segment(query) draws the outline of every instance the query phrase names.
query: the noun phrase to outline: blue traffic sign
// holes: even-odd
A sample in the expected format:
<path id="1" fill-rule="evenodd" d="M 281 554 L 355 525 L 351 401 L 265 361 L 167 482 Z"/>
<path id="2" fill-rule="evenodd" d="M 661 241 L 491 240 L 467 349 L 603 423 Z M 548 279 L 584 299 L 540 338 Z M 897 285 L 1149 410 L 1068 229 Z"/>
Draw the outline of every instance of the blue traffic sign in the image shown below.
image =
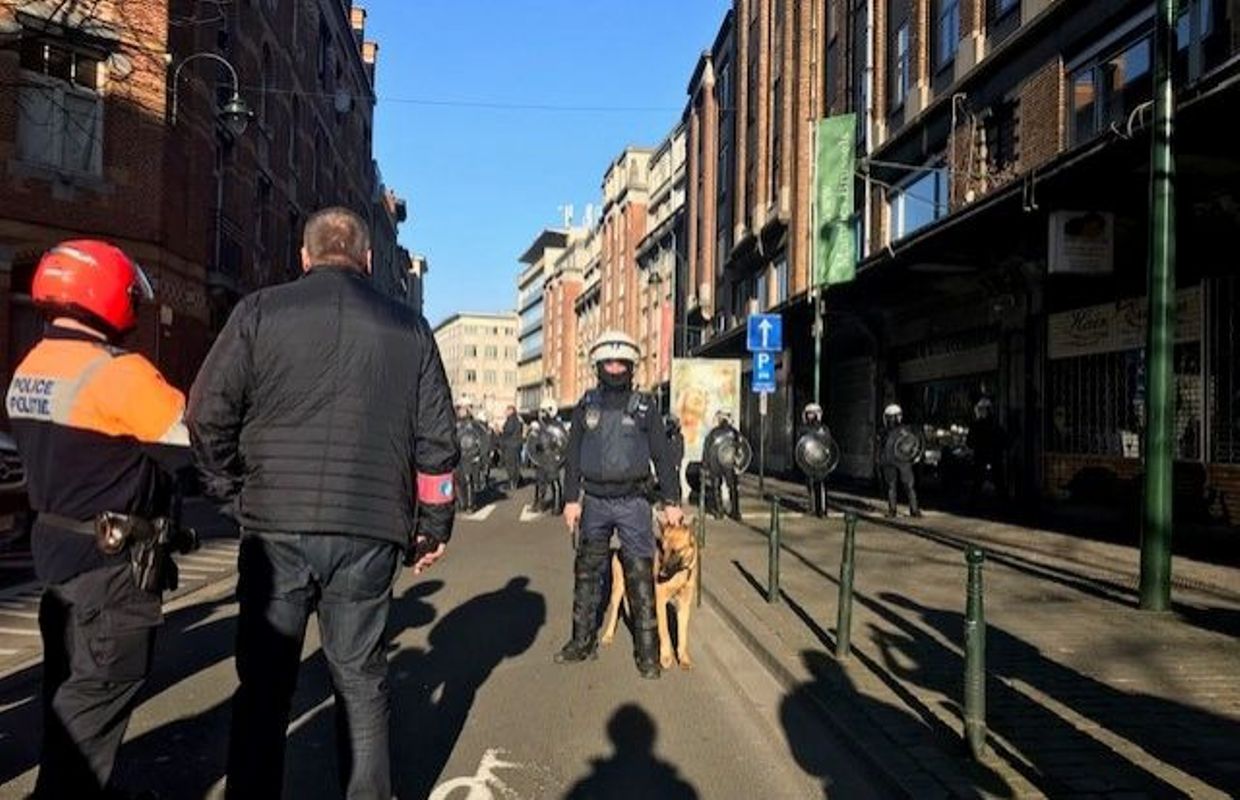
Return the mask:
<path id="1" fill-rule="evenodd" d="M 775 361 L 774 354 L 761 352 L 753 354 L 752 393 L 772 393 L 776 391 L 776 384 Z"/>
<path id="2" fill-rule="evenodd" d="M 747 349 L 751 352 L 777 352 L 782 350 L 782 317 L 777 314 L 752 314 L 748 317 L 747 334 Z"/>

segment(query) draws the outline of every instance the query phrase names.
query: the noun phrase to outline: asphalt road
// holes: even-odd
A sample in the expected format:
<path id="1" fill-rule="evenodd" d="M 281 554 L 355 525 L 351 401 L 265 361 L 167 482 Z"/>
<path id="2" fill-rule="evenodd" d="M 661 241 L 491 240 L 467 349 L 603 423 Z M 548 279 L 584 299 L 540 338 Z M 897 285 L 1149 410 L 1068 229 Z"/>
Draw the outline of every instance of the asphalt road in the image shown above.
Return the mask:
<path id="1" fill-rule="evenodd" d="M 706 606 L 692 620 L 694 671 L 672 671 L 656 682 L 639 680 L 631 660 L 631 638 L 623 628 L 597 661 L 571 667 L 554 665 L 551 657 L 570 633 L 571 549 L 560 519 L 535 516 L 522 507 L 531 493 L 527 487 L 517 498 L 501 501 L 458 523 L 448 557 L 425 576 L 402 575 L 395 589 L 391 670 L 396 787 L 401 798 L 524 800 L 528 798 L 749 798 L 878 797 L 881 793 L 838 740 L 807 710 L 789 712 L 783 691 Z M 178 600 L 170 607 L 147 697 L 135 715 L 117 773 L 127 787 L 154 788 L 168 798 L 215 797 L 223 775 L 230 696 L 235 686 L 232 656 L 235 616 L 231 579 L 225 578 Z M 325 665 L 312 628 L 290 725 L 285 796 L 293 799 L 338 797 L 333 740 L 333 702 Z M 32 785 L 38 742 L 37 666 L 0 679 L 0 783 L 0 798 L 21 797 Z M 816 752 L 811 774 L 801 768 L 792 753 Z"/>

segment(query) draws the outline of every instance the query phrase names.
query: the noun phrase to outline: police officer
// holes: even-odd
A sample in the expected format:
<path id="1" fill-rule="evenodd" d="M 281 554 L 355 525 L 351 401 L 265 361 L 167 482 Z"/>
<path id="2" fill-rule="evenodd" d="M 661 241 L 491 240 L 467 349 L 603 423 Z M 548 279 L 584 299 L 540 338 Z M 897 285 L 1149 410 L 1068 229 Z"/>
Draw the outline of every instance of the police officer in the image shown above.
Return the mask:
<path id="1" fill-rule="evenodd" d="M 639 674 L 646 679 L 660 677 L 653 569 L 655 550 L 651 505 L 645 494 L 653 462 L 666 518 L 672 525 L 683 522 L 675 465 L 654 398 L 632 388 L 634 369 L 641 353 L 635 341 L 623 332 L 607 331 L 598 338 L 589 354 L 600 384 L 585 394 L 573 411 L 566 462 L 564 519 L 571 532 L 580 527 L 576 551 L 572 636 L 556 656 L 557 663 L 578 662 L 595 657 L 597 628 L 603 590 L 602 575 L 609 558 L 609 542 L 614 531 L 619 537 L 627 593 L 633 621 L 635 660 Z"/>
<path id="2" fill-rule="evenodd" d="M 527 440 L 527 450 L 530 454 L 536 470 L 535 498 L 534 502 L 535 510 L 555 509 L 556 501 L 555 483 L 560 480 L 560 467 L 548 451 L 556 446 L 555 437 L 566 438 L 566 434 L 558 418 L 558 407 L 554 400 L 545 399 L 540 406 L 539 417 Z"/>
<path id="3" fill-rule="evenodd" d="M 969 430 L 966 444 L 972 452 L 972 464 L 973 478 L 970 489 L 970 505 L 975 506 L 986 481 L 993 483 L 999 502 L 1005 501 L 1007 492 L 1005 474 L 1006 433 L 995 418 L 992 399 L 983 396 L 976 404 L 974 410 L 974 421 Z"/>
<path id="4" fill-rule="evenodd" d="M 116 344 L 136 326 L 138 302 L 154 298 L 142 269 L 121 250 L 100 240 L 69 240 L 44 254 L 33 277 L 32 298 L 51 321 L 43 337 L 17 368 L 8 391 L 7 410 L 27 474 L 30 504 L 37 515 L 32 540 L 35 571 L 45 587 L 38 618 L 44 646 L 44 736 L 35 798 L 87 798 L 113 796 L 109 778 L 138 693 L 149 672 L 155 632 L 162 619 L 159 580 L 153 586 L 138 554 L 148 551 L 158 519 L 168 514 L 176 470 L 189 466 L 188 437 L 183 421 L 185 400 L 143 356 L 121 350 Z M 121 543 L 96 536 L 96 520 L 104 530 L 128 532 Z"/>
<path id="5" fill-rule="evenodd" d="M 830 433 L 823 420 L 823 410 L 821 405 L 817 403 L 808 403 L 803 410 L 802 420 L 803 424 L 798 434 L 798 441 L 803 437 L 809 435 L 819 436 L 825 441 L 830 440 Z M 811 506 L 814 516 L 821 518 L 827 514 L 828 502 L 827 479 L 825 475 L 819 477 L 807 476 L 807 486 L 811 501 Z"/>
<path id="6" fill-rule="evenodd" d="M 483 460 L 489 452 L 489 447 L 487 430 L 474 419 L 471 398 L 462 395 L 455 404 L 456 422 L 456 435 L 461 447 L 461 458 L 456 471 L 458 509 L 472 511 L 477 505 L 479 493 L 484 489 Z"/>
<path id="7" fill-rule="evenodd" d="M 888 509 L 885 516 L 893 519 L 897 514 L 898 484 L 902 482 L 907 493 L 911 517 L 921 517 L 915 486 L 913 465 L 921 456 L 920 438 L 914 430 L 903 423 L 902 408 L 896 404 L 889 404 L 884 411 L 884 428 L 879 445 L 881 473 L 887 489 Z"/>
<path id="8" fill-rule="evenodd" d="M 708 433 L 703 445 L 703 469 L 708 487 L 707 502 L 711 512 L 717 518 L 723 515 L 721 494 L 722 484 L 726 481 L 729 494 L 729 516 L 736 520 L 741 520 L 739 505 L 739 478 L 736 470 L 714 463 L 710 455 L 714 449 L 727 438 L 739 439 L 740 433 L 732 424 L 731 411 L 721 410 L 715 414 L 715 427 Z"/>

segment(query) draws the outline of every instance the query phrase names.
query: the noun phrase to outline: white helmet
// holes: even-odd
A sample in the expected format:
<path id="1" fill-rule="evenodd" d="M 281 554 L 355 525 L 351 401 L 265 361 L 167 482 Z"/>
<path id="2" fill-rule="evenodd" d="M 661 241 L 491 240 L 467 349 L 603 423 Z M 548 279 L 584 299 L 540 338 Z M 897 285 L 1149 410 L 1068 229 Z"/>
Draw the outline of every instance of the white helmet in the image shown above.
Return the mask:
<path id="1" fill-rule="evenodd" d="M 461 395 L 456 400 L 453 407 L 459 408 L 463 407 L 472 410 L 473 406 L 472 398 L 468 395 Z"/>
<path id="2" fill-rule="evenodd" d="M 601 363 L 611 360 L 626 361 L 635 365 L 640 358 L 640 348 L 635 340 L 622 331 L 616 330 L 610 330 L 601 334 L 592 346 L 589 352 L 591 364 L 597 367 Z"/>
<path id="3" fill-rule="evenodd" d="M 553 416 L 557 414 L 559 409 L 557 404 L 554 400 L 546 399 L 540 404 L 540 412 L 549 415 Z"/>
<path id="4" fill-rule="evenodd" d="M 889 417 L 902 416 L 902 408 L 897 404 L 894 403 L 887 406 L 884 410 L 884 416 Z"/>
<path id="5" fill-rule="evenodd" d="M 817 403 L 808 403 L 803 410 L 803 416 L 808 416 L 812 414 L 816 415 L 821 419 L 823 415 L 823 409 L 821 405 Z"/>
<path id="6" fill-rule="evenodd" d="M 988 397 L 983 397 L 975 404 L 975 413 L 980 414 L 984 412 L 990 413 L 993 409 L 993 401 Z"/>
<path id="7" fill-rule="evenodd" d="M 485 424 L 489 422 L 489 415 L 485 408 L 481 409 L 475 414 L 475 418 L 481 423 Z"/>

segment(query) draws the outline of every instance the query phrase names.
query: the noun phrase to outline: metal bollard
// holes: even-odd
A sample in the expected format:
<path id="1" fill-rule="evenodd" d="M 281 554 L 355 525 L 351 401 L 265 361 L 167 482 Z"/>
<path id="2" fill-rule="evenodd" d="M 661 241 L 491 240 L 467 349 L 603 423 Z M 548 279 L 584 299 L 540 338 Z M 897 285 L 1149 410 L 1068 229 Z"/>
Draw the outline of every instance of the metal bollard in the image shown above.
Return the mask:
<path id="1" fill-rule="evenodd" d="M 856 512 L 848 511 L 845 516 L 845 538 L 840 568 L 839 591 L 837 610 L 836 644 L 835 653 L 836 659 L 847 659 L 850 654 L 850 647 L 853 589 L 855 550 L 855 535 L 858 518 Z"/>
<path id="2" fill-rule="evenodd" d="M 984 756 L 986 747 L 985 692 L 985 649 L 986 629 L 983 602 L 983 574 L 984 552 L 980 548 L 970 547 L 965 554 L 968 567 L 967 598 L 964 629 L 965 641 L 964 709 L 965 736 L 973 759 L 981 760 Z"/>
<path id="3" fill-rule="evenodd" d="M 780 502 L 778 497 L 772 495 L 771 502 L 771 512 L 768 536 L 768 582 L 767 599 L 768 603 L 774 604 L 779 602 L 780 569 L 779 564 L 781 528 L 780 511 Z"/>

